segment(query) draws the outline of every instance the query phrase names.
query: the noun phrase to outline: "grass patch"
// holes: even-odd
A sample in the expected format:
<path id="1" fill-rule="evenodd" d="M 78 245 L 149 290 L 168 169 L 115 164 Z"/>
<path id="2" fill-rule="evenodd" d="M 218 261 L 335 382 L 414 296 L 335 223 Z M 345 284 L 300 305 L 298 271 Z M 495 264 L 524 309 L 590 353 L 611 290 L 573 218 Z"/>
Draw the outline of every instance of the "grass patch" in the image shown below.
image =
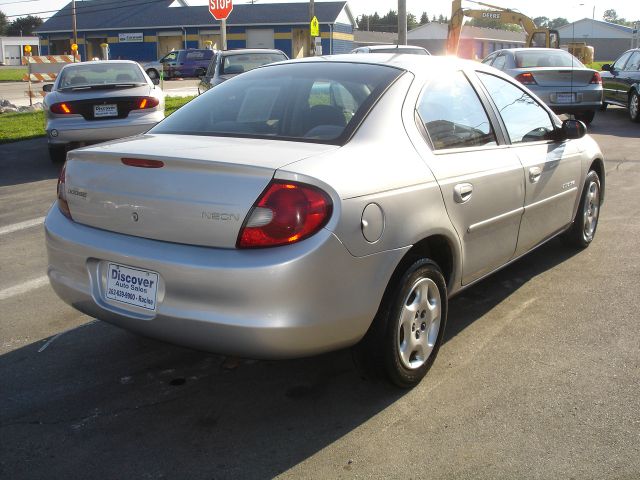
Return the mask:
<path id="1" fill-rule="evenodd" d="M 602 71 L 601 70 L 602 65 L 607 64 L 612 64 L 615 62 L 611 61 L 606 61 L 602 62 L 594 62 L 585 66 L 588 68 L 590 68 L 598 71 Z"/>
<path id="2" fill-rule="evenodd" d="M 0 81 L 22 81 L 23 75 L 27 73 L 27 68 L 0 68 Z"/>
<path id="3" fill-rule="evenodd" d="M 26 140 L 45 136 L 44 119 L 44 114 L 41 110 L 36 112 L 18 113 L 12 113 L 0 114 L 0 144 Z M 195 97 L 167 97 L 165 101 L 165 116 L 168 116 L 179 108 L 187 103 Z"/>

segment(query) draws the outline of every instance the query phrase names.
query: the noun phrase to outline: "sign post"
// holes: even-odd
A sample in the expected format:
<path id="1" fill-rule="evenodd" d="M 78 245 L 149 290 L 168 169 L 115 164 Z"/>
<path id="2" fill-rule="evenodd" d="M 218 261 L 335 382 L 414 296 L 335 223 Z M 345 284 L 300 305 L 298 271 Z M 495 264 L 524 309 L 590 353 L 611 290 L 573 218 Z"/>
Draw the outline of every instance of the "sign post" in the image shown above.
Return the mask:
<path id="1" fill-rule="evenodd" d="M 214 19 L 219 20 L 221 23 L 220 27 L 221 33 L 221 37 L 222 49 L 227 50 L 226 30 L 226 20 L 233 9 L 233 4 L 232 0 L 209 0 L 209 10 Z"/>

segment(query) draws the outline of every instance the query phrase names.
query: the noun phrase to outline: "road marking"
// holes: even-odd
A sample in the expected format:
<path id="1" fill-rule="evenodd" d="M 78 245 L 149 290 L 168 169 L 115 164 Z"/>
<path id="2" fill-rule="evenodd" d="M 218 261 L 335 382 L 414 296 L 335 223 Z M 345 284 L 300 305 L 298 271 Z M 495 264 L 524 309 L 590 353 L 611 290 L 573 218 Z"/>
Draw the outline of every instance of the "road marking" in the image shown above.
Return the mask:
<path id="1" fill-rule="evenodd" d="M 22 294 L 23 294 L 41 287 L 49 283 L 48 276 L 45 275 L 43 276 L 3 290 L 0 290 L 0 301 Z"/>
<path id="2" fill-rule="evenodd" d="M 43 224 L 45 217 L 40 217 L 34 219 L 14 224 L 3 227 L 0 227 L 0 235 L 4 235 Z"/>

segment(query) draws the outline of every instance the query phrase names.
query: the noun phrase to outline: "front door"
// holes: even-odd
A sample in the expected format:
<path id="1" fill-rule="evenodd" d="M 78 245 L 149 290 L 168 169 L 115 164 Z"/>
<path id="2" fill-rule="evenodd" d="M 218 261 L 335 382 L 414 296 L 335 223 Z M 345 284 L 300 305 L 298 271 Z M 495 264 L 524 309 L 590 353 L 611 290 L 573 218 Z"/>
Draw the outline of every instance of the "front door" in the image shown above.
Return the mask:
<path id="1" fill-rule="evenodd" d="M 433 151 L 428 161 L 430 167 L 440 186 L 448 214 L 461 240 L 463 259 L 463 284 L 467 284 L 487 274 L 505 264 L 513 257 L 516 247 L 524 200 L 524 179 L 523 168 L 517 156 L 512 150 L 498 145 L 498 138 L 478 95 L 464 74 L 460 71 L 452 78 L 432 80 L 424 90 L 418 104 L 418 113 L 425 129 Z"/>
<path id="2" fill-rule="evenodd" d="M 532 97 L 518 86 L 494 75 L 479 72 L 478 76 L 486 88 L 504 122 L 514 152 L 520 160 L 524 169 L 525 185 L 524 213 L 519 235 L 516 256 L 521 255 L 567 226 L 572 220 L 575 207 L 581 187 L 581 153 L 574 142 L 567 141 L 559 142 L 553 140 L 554 125 L 548 112 Z"/>

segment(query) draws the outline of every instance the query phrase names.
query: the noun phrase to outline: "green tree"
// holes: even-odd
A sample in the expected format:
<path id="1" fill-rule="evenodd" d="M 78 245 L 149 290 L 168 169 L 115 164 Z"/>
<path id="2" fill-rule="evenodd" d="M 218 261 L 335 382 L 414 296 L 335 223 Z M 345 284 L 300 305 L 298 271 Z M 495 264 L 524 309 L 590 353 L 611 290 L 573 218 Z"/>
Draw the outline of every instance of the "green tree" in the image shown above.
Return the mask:
<path id="1" fill-rule="evenodd" d="M 561 17 L 557 17 L 549 22 L 548 24 L 548 28 L 552 29 L 556 29 L 563 26 L 568 24 L 569 23 L 567 19 Z"/>
<path id="2" fill-rule="evenodd" d="M 0 36 L 2 35 L 6 35 L 6 33 L 8 22 L 7 18 L 4 12 L 0 11 Z"/>
<path id="3" fill-rule="evenodd" d="M 422 25 L 426 24 L 430 22 L 427 12 L 423 12 L 420 18 L 420 25 Z"/>
<path id="4" fill-rule="evenodd" d="M 616 19 L 617 21 L 618 19 L 617 13 L 615 9 L 607 9 L 609 10 L 605 10 L 603 16 L 603 20 L 608 21 L 606 22 L 616 23 Z"/>
<path id="5" fill-rule="evenodd" d="M 536 26 L 540 28 L 547 28 L 549 24 L 550 20 L 549 18 L 545 16 L 540 16 L 542 17 L 537 17 L 533 18 L 533 20 Z"/>
<path id="6" fill-rule="evenodd" d="M 407 30 L 411 30 L 419 26 L 420 25 L 417 20 L 417 18 L 414 14 L 408 13 L 407 16 Z"/>
<path id="7" fill-rule="evenodd" d="M 7 31 L 7 36 L 31 36 L 36 28 L 42 25 L 43 21 L 40 17 L 30 15 L 18 18 L 9 24 Z"/>

